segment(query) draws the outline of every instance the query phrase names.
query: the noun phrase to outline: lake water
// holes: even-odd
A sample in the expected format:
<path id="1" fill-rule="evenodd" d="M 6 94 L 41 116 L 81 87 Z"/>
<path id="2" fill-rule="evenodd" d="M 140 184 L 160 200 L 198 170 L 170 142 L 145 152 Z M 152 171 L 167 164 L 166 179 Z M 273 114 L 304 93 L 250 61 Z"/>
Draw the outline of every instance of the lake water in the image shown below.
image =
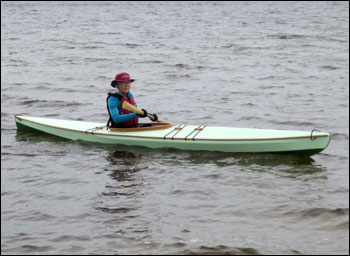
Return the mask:
<path id="1" fill-rule="evenodd" d="M 342 2 L 26 2 L 1 2 L 1 254 L 322 254 L 349 254 L 349 2 Z M 44 134 L 17 131 L 14 119 L 15 114 L 64 119 L 106 122 L 108 118 L 105 100 L 114 76 L 120 72 L 129 72 L 136 80 L 131 87 L 138 106 L 174 123 L 303 130 L 310 131 L 315 128 L 332 134 L 332 141 L 326 150 L 311 157 L 261 154 L 234 154 L 164 150 L 74 142 Z"/>

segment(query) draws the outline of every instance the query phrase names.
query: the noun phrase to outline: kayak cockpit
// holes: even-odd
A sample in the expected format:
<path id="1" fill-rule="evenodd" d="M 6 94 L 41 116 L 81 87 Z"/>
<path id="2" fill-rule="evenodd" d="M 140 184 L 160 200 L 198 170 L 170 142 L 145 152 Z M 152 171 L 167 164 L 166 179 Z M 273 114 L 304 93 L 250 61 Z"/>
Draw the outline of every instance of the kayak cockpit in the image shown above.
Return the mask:
<path id="1" fill-rule="evenodd" d="M 139 123 L 137 127 L 127 128 L 116 128 L 108 127 L 109 130 L 113 132 L 129 132 L 146 131 L 161 130 L 170 128 L 174 125 L 172 123 L 166 122 L 160 122 L 158 123 Z"/>

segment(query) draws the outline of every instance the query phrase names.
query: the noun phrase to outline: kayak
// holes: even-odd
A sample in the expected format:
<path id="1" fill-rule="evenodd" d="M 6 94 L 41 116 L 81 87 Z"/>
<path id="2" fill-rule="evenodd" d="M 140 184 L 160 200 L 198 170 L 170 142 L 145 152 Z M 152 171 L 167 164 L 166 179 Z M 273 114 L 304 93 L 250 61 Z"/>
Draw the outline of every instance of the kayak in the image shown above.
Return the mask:
<path id="1" fill-rule="evenodd" d="M 312 155 L 320 152 L 327 147 L 331 139 L 331 134 L 317 130 L 307 131 L 279 130 L 250 128 L 214 127 L 216 126 L 195 125 L 179 124 L 175 125 L 166 122 L 154 123 L 145 123 L 136 128 L 111 128 L 102 123 L 35 117 L 16 115 L 15 117 L 16 125 L 19 130 L 35 130 L 72 140 L 77 140 L 109 144 L 116 144 L 134 146 L 142 146 L 152 148 L 173 148 L 183 150 L 195 150 L 214 151 L 238 153 L 274 153 L 293 154 Z"/>

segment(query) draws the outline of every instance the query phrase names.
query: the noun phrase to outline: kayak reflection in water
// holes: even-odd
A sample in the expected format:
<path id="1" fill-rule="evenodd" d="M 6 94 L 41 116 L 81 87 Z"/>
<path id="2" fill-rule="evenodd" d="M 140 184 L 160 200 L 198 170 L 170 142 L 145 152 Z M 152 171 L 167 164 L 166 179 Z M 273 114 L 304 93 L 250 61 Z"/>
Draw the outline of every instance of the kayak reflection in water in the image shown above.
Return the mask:
<path id="1" fill-rule="evenodd" d="M 108 93 L 107 102 L 107 108 L 109 115 L 109 119 L 107 123 L 107 126 L 115 128 L 126 128 L 137 127 L 138 123 L 138 117 L 142 118 L 147 117 L 147 111 L 143 109 L 144 115 L 134 113 L 126 109 L 122 108 L 122 105 L 124 101 L 128 102 L 136 107 L 137 106 L 133 96 L 130 91 L 131 83 L 135 81 L 134 79 L 130 79 L 130 74 L 123 72 L 116 75 L 114 80 L 111 82 L 111 86 L 118 89 L 117 93 Z M 156 117 L 155 113 L 152 115 Z M 155 119 L 151 121 L 156 121 Z"/>

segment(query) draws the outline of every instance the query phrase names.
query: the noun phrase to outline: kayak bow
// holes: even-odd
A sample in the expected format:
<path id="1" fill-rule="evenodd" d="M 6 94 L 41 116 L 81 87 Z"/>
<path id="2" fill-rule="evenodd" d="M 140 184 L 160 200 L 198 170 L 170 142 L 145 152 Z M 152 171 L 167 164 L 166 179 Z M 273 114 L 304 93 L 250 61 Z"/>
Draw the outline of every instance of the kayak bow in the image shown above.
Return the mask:
<path id="1" fill-rule="evenodd" d="M 174 125 L 167 123 L 157 123 L 147 124 L 137 128 L 107 128 L 104 124 L 100 123 L 32 117 L 16 115 L 15 119 L 18 130 L 36 130 L 68 139 L 86 141 L 109 144 L 120 144 L 134 146 L 141 146 L 153 148 L 174 148 L 184 150 L 195 150 L 250 153 L 285 153 L 311 155 L 318 153 L 325 149 L 329 143 L 332 136 L 328 133 L 315 130 L 310 132 L 304 131 L 279 130 L 248 128 L 238 128 L 205 126 L 201 125 L 197 126 L 184 124 Z"/>

